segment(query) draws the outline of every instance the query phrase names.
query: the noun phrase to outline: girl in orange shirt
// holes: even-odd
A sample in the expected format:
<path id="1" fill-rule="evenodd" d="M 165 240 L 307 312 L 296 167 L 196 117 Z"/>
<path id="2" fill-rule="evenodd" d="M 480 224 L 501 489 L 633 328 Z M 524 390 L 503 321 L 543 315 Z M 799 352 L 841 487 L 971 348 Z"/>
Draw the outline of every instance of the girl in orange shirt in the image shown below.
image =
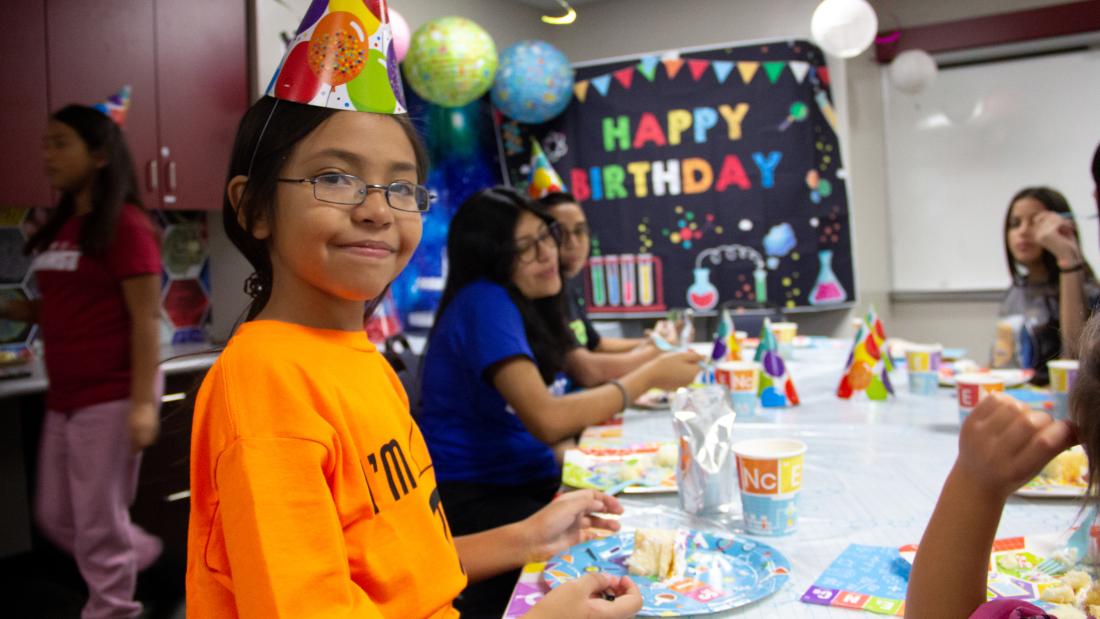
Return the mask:
<path id="1" fill-rule="evenodd" d="M 187 601 L 188 617 L 457 617 L 451 602 L 467 584 L 554 554 L 581 540 L 582 531 L 593 524 L 616 530 L 618 524 L 595 517 L 594 512 L 622 513 L 616 499 L 594 491 L 571 492 L 523 521 L 473 535 L 452 538 L 436 485 L 433 466 L 399 381 L 362 331 L 363 302 L 379 298 L 406 264 L 421 238 L 421 214 L 429 208 L 426 153 L 400 104 L 400 86 L 377 97 L 357 98 L 354 112 L 321 107 L 340 98 L 316 95 L 293 69 L 295 43 L 270 91 L 282 98 L 263 97 L 243 117 L 234 146 L 223 213 L 226 233 L 256 271 L 246 285 L 254 298 L 246 319 L 204 380 L 196 404 L 192 439 Z M 641 609 L 641 596 L 629 579 L 594 574 L 551 591 L 531 612 L 532 617 L 627 617 Z M 368 2 L 340 19 L 364 22 L 344 36 L 370 32 L 368 11 L 380 10 L 381 30 L 388 29 L 384 2 L 375 10 Z M 299 33 L 307 38 L 317 17 L 312 8 Z"/>

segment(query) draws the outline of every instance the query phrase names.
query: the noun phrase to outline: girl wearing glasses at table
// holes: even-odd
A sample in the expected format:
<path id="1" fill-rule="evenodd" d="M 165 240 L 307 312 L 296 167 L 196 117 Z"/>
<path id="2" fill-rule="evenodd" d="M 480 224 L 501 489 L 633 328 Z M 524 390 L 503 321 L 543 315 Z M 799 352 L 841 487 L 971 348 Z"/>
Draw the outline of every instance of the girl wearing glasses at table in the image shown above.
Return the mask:
<path id="1" fill-rule="evenodd" d="M 447 247 L 448 275 L 423 362 L 420 424 L 433 458 L 442 497 L 455 533 L 472 533 L 524 519 L 549 502 L 560 487 L 561 469 L 553 448 L 590 426 L 606 421 L 650 388 L 674 389 L 690 382 L 699 371 L 701 357 L 691 352 L 668 354 L 650 361 L 610 384 L 566 395 L 565 355 L 574 345 L 564 319 L 557 223 L 537 203 L 509 188 L 497 187 L 478 192 L 460 206 L 450 224 Z M 500 616 L 516 576 L 507 575 L 468 589 L 459 605 L 464 614 Z"/>
<path id="2" fill-rule="evenodd" d="M 1076 346 L 1084 323 L 1100 298 L 1100 288 L 1081 250 L 1070 207 L 1062 194 L 1048 187 L 1029 187 L 1018 192 L 1011 201 L 1004 223 L 1004 241 L 1007 264 L 1013 283 L 1001 304 L 992 361 L 992 367 L 1021 367 L 1036 370 L 1032 383 L 1043 385 L 1049 383 L 1046 362 L 1059 358 L 1077 358 Z"/>
<path id="3" fill-rule="evenodd" d="M 958 457 L 945 482 L 937 504 L 919 546 L 910 577 L 905 612 L 906 619 L 936 619 L 968 616 L 974 619 L 1016 619 L 1056 617 L 1066 619 L 1085 615 L 1075 609 L 1043 610 L 1019 600 L 1004 599 L 986 603 L 987 579 L 992 545 L 1007 498 L 1036 475 L 1058 454 L 1080 441 L 1087 456 L 1089 487 L 1084 501 L 1095 507 L 1100 495 L 1100 385 L 1100 316 L 1094 316 L 1085 324 L 1080 341 L 1080 367 L 1070 395 L 1070 421 L 1055 420 L 1003 394 L 987 395 L 962 424 Z"/>
<path id="4" fill-rule="evenodd" d="M 623 338 L 603 337 L 595 330 L 586 312 L 582 272 L 588 259 L 591 243 L 587 219 L 579 203 L 571 193 L 553 192 L 539 199 L 539 203 L 553 216 L 561 229 L 560 256 L 564 286 L 566 320 L 575 344 L 565 357 L 566 371 L 572 380 L 584 387 L 596 385 L 621 376 L 659 355 L 660 351 L 650 338 Z M 675 328 L 662 330 L 660 322 L 656 327 L 665 333 L 671 332 L 671 343 L 676 344 Z"/>
<path id="5" fill-rule="evenodd" d="M 227 235 L 256 271 L 246 285 L 253 298 L 247 316 L 206 376 L 195 403 L 191 453 L 191 487 L 186 600 L 188 617 L 458 617 L 452 602 L 468 583 L 544 559 L 578 542 L 589 525 L 617 529 L 617 524 L 594 517 L 593 512 L 622 513 L 616 499 L 591 490 L 559 500 L 518 523 L 469 536 L 454 535 L 439 497 L 431 457 L 412 417 L 401 383 L 362 329 L 364 302 L 376 302 L 407 263 L 422 237 L 422 215 L 429 207 L 426 151 L 392 92 L 366 99 L 356 90 L 357 112 L 323 96 L 315 100 L 293 73 L 272 81 L 273 96 L 262 97 L 242 118 L 232 155 L 222 216 Z M 613 618 L 630 616 L 642 606 L 639 593 L 629 580 L 597 574 L 549 594 L 532 610 L 532 617 L 595 616 Z M 366 19 L 376 6 L 343 4 Z M 401 84 L 396 74 L 376 84 Z M 608 590 L 617 598 L 609 602 L 600 594 Z"/>

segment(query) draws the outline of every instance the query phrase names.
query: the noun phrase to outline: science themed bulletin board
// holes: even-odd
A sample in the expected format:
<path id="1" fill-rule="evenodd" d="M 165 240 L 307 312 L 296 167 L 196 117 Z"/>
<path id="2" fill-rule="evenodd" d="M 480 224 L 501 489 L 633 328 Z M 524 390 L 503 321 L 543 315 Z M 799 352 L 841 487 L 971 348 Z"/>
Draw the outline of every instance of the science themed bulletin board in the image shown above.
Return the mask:
<path id="1" fill-rule="evenodd" d="M 577 67 L 573 101 L 560 117 L 541 125 L 526 125 L 503 118 L 498 123 L 503 164 L 512 185 L 523 187 L 529 180 L 532 141 L 537 139 L 569 190 L 582 202 L 592 231 L 592 257 L 584 275 L 588 313 L 612 318 L 654 316 L 672 307 L 690 307 L 705 313 L 722 306 L 783 308 L 788 311 L 834 308 L 850 304 L 855 296 L 847 193 L 824 54 L 817 47 L 802 40 L 638 57 Z"/>

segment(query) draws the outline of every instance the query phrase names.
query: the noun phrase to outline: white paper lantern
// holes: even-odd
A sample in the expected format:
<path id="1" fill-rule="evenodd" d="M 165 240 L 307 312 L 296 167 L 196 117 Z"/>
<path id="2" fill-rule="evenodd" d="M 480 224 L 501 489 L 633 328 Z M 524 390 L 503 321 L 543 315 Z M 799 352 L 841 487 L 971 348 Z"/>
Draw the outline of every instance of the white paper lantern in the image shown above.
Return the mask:
<path id="1" fill-rule="evenodd" d="M 878 25 L 876 13 L 866 0 L 824 0 L 814 11 L 811 23 L 811 31 L 815 41 L 826 53 L 843 58 L 851 58 L 857 56 L 869 47 L 874 39 Z"/>
<path id="2" fill-rule="evenodd" d="M 898 90 L 911 94 L 917 93 L 927 87 L 935 78 L 938 68 L 936 63 L 932 56 L 923 50 L 915 49 L 904 51 L 897 55 L 888 67 L 888 71 L 891 81 Z"/>

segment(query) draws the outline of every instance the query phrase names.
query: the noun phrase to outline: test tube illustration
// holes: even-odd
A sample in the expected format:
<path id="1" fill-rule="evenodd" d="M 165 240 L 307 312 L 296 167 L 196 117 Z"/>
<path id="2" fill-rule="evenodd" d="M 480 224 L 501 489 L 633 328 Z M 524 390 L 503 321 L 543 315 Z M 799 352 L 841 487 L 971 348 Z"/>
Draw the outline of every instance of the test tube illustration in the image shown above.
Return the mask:
<path id="1" fill-rule="evenodd" d="M 635 305 L 637 300 L 636 289 L 636 259 L 634 255 L 628 254 L 624 254 L 620 256 L 622 296 L 623 306 L 631 306 Z"/>
<path id="2" fill-rule="evenodd" d="M 767 271 L 761 268 L 753 271 L 756 299 L 757 303 L 766 303 L 767 299 L 767 283 L 766 279 L 767 275 Z"/>
<path id="3" fill-rule="evenodd" d="M 639 304 L 643 306 L 649 306 L 654 304 L 653 256 L 649 254 L 640 254 L 637 259 Z"/>
<path id="4" fill-rule="evenodd" d="M 621 305 L 620 290 L 620 277 L 619 256 L 615 255 L 607 255 L 605 259 L 606 287 L 608 295 L 608 304 L 612 306 L 617 306 Z"/>
<path id="5" fill-rule="evenodd" d="M 605 261 L 603 256 L 593 256 L 589 258 L 589 266 L 592 291 L 592 301 L 593 305 L 598 307 L 605 306 L 607 302 L 605 279 Z"/>

